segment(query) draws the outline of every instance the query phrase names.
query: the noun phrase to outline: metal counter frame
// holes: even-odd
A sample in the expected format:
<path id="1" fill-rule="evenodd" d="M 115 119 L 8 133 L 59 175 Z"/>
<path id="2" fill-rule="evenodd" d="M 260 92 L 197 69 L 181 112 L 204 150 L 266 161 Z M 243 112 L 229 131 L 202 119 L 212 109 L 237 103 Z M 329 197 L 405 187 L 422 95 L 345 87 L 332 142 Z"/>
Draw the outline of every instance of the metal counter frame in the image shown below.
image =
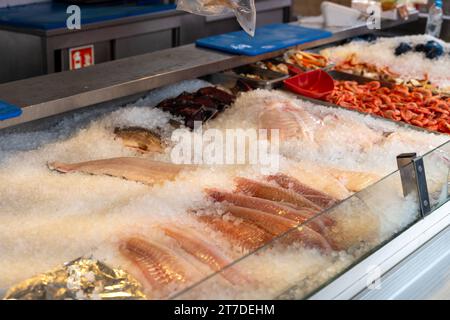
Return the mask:
<path id="1" fill-rule="evenodd" d="M 94 44 L 96 64 L 174 47 L 194 42 L 196 39 L 224 32 L 229 32 L 239 30 L 239 26 L 233 14 L 216 17 L 208 17 L 195 15 L 169 8 L 165 10 L 83 24 L 82 30 L 70 30 L 65 27 L 61 27 L 47 30 L 34 27 L 27 27 L 4 23 L 0 23 L 0 42 L 16 36 L 23 41 L 16 40 L 14 48 L 20 51 L 39 53 L 37 57 L 33 57 L 23 64 L 28 67 L 28 75 L 21 73 L 19 78 L 14 74 L 14 70 L 9 70 L 7 75 L 0 75 L 0 84 L 11 79 L 17 80 L 39 75 L 69 70 L 69 48 Z M 286 22 L 292 21 L 291 14 L 291 0 L 256 0 L 256 7 L 258 14 L 258 25 Z M 3 55 L 14 62 L 21 59 L 14 60 L 10 57 L 18 57 L 14 52 L 4 51 Z M 36 73 L 38 68 L 41 73 Z"/>
<path id="2" fill-rule="evenodd" d="M 398 236 L 389 242 L 365 259 L 340 276 L 335 280 L 311 296 L 310 300 L 337 300 L 360 299 L 364 298 L 363 291 L 367 296 L 368 288 L 374 281 L 383 280 L 383 278 L 379 278 L 399 263 L 415 252 L 419 248 L 432 239 L 450 225 L 450 203 L 449 201 L 424 219 L 420 220 Z M 383 281 L 379 284 L 383 287 Z M 376 286 L 373 287 L 376 291 Z"/>

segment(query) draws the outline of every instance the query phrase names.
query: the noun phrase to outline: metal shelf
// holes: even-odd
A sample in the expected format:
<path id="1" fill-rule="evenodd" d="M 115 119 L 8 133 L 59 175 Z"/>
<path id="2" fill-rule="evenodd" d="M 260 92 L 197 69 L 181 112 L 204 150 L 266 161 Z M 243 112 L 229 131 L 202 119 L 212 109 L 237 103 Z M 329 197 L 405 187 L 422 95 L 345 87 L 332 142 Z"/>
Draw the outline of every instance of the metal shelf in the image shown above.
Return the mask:
<path id="1" fill-rule="evenodd" d="M 258 56 L 239 56 L 198 48 L 194 45 L 187 45 L 96 65 L 80 70 L 63 72 L 12 82 L 0 85 L 0 97 L 5 101 L 23 108 L 23 115 L 18 118 L 0 122 L 0 129 L 101 103 L 142 93 L 152 89 L 184 80 L 199 77 L 281 55 L 285 50 L 277 51 Z M 372 32 L 364 23 L 348 28 L 332 29 L 333 37 L 312 42 L 297 46 L 301 49 L 312 48 Z M 383 29 L 389 28 L 415 21 L 419 15 L 412 15 L 408 21 L 384 21 L 382 25 Z"/>

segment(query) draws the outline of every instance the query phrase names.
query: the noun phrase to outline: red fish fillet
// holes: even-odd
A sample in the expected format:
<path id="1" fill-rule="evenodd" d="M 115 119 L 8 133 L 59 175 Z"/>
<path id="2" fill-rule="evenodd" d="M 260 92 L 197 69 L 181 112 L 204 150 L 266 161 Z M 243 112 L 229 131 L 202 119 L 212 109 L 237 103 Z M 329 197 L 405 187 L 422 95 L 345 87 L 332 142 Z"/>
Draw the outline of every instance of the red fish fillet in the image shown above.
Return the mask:
<path id="1" fill-rule="evenodd" d="M 281 241 L 290 244 L 294 242 L 299 242 L 308 247 L 317 248 L 325 252 L 331 251 L 332 249 L 326 239 L 317 232 L 306 226 L 297 227 L 298 223 L 294 221 L 278 216 L 273 215 L 268 213 L 252 209 L 230 205 L 226 207 L 227 211 L 235 216 L 252 222 L 275 236 L 278 236 L 285 233 L 290 230 L 293 230 L 285 236 Z"/>
<path id="2" fill-rule="evenodd" d="M 283 205 L 278 202 L 260 198 L 252 197 L 246 195 L 234 193 L 225 192 L 213 189 L 207 189 L 206 192 L 210 197 L 219 202 L 224 202 L 238 206 L 258 210 L 275 215 L 280 216 L 299 223 L 303 223 L 314 217 L 316 213 L 314 210 L 306 208 L 299 210 Z M 325 224 L 320 217 L 310 222 L 310 227 L 318 232 L 322 232 Z"/>
<path id="3" fill-rule="evenodd" d="M 236 178 L 237 191 L 239 191 L 251 196 L 293 205 L 298 209 L 306 208 L 316 210 L 317 212 L 322 211 L 321 207 L 315 204 L 303 196 L 291 190 L 285 189 L 266 183 L 260 182 L 245 178 Z"/>
<path id="4" fill-rule="evenodd" d="M 140 238 L 134 237 L 127 239 L 120 244 L 119 250 L 123 255 L 134 263 L 141 271 L 153 289 L 156 290 L 164 289 L 168 284 L 184 284 L 189 281 L 182 261 L 173 253 L 169 249 Z"/>
<path id="5" fill-rule="evenodd" d="M 221 253 L 220 249 L 202 239 L 201 236 L 189 230 L 185 229 L 181 230 L 174 227 L 162 227 L 162 230 L 170 237 L 176 240 L 179 245 L 187 252 L 206 265 L 215 271 L 220 271 L 231 264 L 233 261 Z M 221 274 L 229 281 L 233 284 L 239 284 L 246 280 L 241 274 L 240 276 L 233 266 L 224 270 Z"/>
<path id="6" fill-rule="evenodd" d="M 81 172 L 96 175 L 106 175 L 123 178 L 129 180 L 136 181 L 151 185 L 161 183 L 168 180 L 172 180 L 183 170 L 187 168 L 186 166 L 154 161 L 147 159 L 139 158 L 125 157 L 123 158 L 116 158 L 69 164 L 57 162 L 49 163 L 48 165 L 50 169 L 63 173 L 76 172 Z"/>
<path id="7" fill-rule="evenodd" d="M 275 181 L 279 186 L 283 188 L 292 190 L 303 196 L 309 200 L 322 208 L 326 208 L 330 207 L 338 201 L 332 197 L 320 191 L 313 189 L 302 183 L 298 180 L 285 174 L 279 173 L 279 174 L 268 176 L 267 179 L 269 181 Z"/>
<path id="8" fill-rule="evenodd" d="M 258 227 L 250 223 L 243 221 L 236 224 L 225 220 L 220 216 L 206 215 L 197 216 L 201 222 L 205 223 L 217 231 L 223 234 L 227 238 L 241 247 L 245 250 L 252 251 L 256 250 L 269 242 L 273 239 L 273 235 Z"/>

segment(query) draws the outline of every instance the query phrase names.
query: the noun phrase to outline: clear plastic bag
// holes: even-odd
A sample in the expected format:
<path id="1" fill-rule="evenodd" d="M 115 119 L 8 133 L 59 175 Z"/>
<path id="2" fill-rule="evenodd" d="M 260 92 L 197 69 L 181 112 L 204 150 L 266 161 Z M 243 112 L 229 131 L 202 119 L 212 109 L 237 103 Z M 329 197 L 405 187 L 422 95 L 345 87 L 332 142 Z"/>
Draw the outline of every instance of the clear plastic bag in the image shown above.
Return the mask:
<path id="1" fill-rule="evenodd" d="M 222 15 L 228 13 L 234 13 L 240 25 L 249 35 L 254 36 L 256 24 L 256 12 L 254 0 L 177 0 L 177 9 L 199 15 Z"/>

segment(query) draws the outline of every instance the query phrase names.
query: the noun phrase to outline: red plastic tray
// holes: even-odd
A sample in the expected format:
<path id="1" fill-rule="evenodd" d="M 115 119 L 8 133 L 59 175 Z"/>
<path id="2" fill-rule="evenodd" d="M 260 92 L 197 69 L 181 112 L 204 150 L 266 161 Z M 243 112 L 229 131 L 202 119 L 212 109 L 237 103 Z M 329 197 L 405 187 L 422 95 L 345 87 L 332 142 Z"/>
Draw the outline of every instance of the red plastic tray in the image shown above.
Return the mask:
<path id="1" fill-rule="evenodd" d="M 334 89 L 334 81 L 332 77 L 326 72 L 320 69 L 303 73 L 302 73 L 288 79 L 284 80 L 284 85 L 290 90 L 301 95 L 312 98 L 317 99 L 321 99 L 331 93 Z"/>

